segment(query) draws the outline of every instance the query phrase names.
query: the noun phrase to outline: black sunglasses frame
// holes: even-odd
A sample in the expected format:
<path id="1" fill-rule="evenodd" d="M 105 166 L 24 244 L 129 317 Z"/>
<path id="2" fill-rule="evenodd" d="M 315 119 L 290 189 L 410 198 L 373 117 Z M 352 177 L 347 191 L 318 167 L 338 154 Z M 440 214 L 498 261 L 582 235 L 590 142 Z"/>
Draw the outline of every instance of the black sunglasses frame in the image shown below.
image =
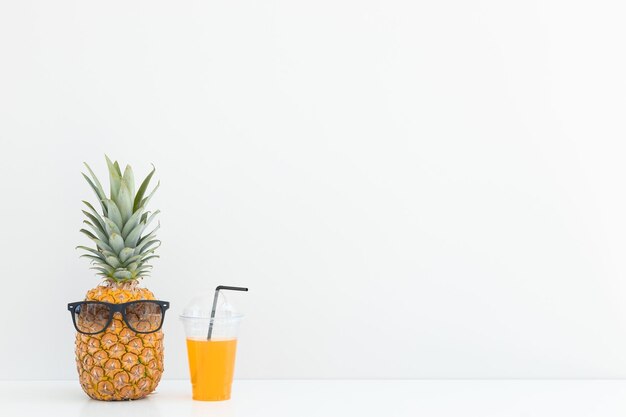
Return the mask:
<path id="1" fill-rule="evenodd" d="M 158 300 L 138 300 L 130 302 L 118 304 L 98 301 L 83 301 L 68 303 L 67 307 L 71 314 L 73 323 L 75 328 L 79 333 L 87 335 L 93 335 L 105 332 L 107 328 L 111 325 L 114 316 L 116 312 L 119 312 L 122 316 L 124 322 L 133 332 L 141 334 L 147 334 L 159 331 L 162 327 L 165 317 L 165 313 L 169 307 L 169 302 Z M 158 305 L 161 310 L 161 321 L 159 326 L 157 329 L 145 332 L 136 330 L 134 327 L 129 324 L 126 315 L 126 309 L 129 305 L 138 304 L 141 303 L 153 303 Z M 108 306 L 109 312 L 109 317 L 107 322 L 103 329 L 97 332 L 84 332 L 79 329 L 76 322 L 76 312 L 78 307 L 85 304 L 95 304 Z"/>

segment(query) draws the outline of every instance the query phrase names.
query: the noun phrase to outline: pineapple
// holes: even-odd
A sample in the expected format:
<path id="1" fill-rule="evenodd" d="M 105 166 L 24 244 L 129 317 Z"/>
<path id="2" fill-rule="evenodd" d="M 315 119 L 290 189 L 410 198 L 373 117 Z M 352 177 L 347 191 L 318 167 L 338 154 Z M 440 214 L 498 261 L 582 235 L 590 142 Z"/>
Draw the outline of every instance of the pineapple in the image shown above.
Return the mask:
<path id="1" fill-rule="evenodd" d="M 102 213 L 98 212 L 89 202 L 83 201 L 88 209 L 82 211 L 88 219 L 83 222 L 90 228 L 80 230 L 95 243 L 95 247 L 78 246 L 87 252 L 81 256 L 90 258 L 94 270 L 105 281 L 87 292 L 85 301 L 100 301 L 118 304 L 138 300 L 155 300 L 152 292 L 138 285 L 138 280 L 147 275 L 152 267 L 146 263 L 157 256 L 153 253 L 160 243 L 155 236 L 158 225 L 151 231 L 145 234 L 146 229 L 160 211 L 148 212 L 145 208 L 159 185 L 146 197 L 146 192 L 154 172 L 154 168 L 144 180 L 136 192 L 133 171 L 128 165 L 122 174 L 119 164 L 106 157 L 110 180 L 110 195 L 107 199 L 101 184 L 89 166 L 84 163 L 90 175 L 82 174 L 96 194 Z M 76 333 L 76 362 L 81 386 L 90 397 L 99 400 L 131 400 L 145 397 L 155 389 L 160 380 L 163 370 L 163 334 L 161 330 L 151 333 L 137 333 L 127 326 L 120 313 L 116 312 L 111 323 L 104 332 L 91 335 Z"/>

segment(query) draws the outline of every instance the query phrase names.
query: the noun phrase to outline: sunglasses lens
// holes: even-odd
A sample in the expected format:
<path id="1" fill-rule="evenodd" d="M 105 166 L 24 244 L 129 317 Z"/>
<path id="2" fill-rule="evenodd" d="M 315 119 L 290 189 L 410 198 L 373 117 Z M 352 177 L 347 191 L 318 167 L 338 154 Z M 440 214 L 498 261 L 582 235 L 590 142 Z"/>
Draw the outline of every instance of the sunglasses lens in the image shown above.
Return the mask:
<path id="1" fill-rule="evenodd" d="M 105 328 L 110 316 L 110 312 L 109 307 L 103 304 L 93 303 L 82 303 L 75 308 L 74 312 L 76 325 L 79 331 L 86 333 L 96 333 L 101 331 Z"/>
<path id="2" fill-rule="evenodd" d="M 153 332 L 160 328 L 162 322 L 163 316 L 161 307 L 158 303 L 150 301 L 142 301 L 129 304 L 126 308 L 126 319 L 131 329 L 137 332 Z"/>

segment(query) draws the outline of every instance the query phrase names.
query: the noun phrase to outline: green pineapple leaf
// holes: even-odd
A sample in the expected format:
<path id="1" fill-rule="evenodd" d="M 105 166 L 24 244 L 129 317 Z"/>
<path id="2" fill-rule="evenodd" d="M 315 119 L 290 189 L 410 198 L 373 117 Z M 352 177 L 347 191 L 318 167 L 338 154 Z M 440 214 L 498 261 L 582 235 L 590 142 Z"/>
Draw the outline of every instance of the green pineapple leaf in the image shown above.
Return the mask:
<path id="1" fill-rule="evenodd" d="M 121 264 L 117 257 L 116 257 L 108 256 L 110 257 L 106 257 L 106 263 L 112 267 L 114 268 L 118 268 L 122 265 Z"/>
<path id="2" fill-rule="evenodd" d="M 122 219 L 122 216 L 118 207 L 113 200 L 108 199 L 104 201 L 107 205 L 108 213 L 107 217 L 114 222 L 117 226 L 119 230 L 123 230 L 124 223 Z"/>
<path id="3" fill-rule="evenodd" d="M 101 252 L 89 247 L 78 245 L 80 246 L 76 246 L 76 249 L 80 249 L 85 250 L 94 254 L 97 256 L 98 256 L 103 260 L 104 260 L 104 256 Z"/>
<path id="4" fill-rule="evenodd" d="M 155 172 L 155 168 L 153 164 L 153 168 L 152 170 L 144 180 L 140 186 L 135 196 L 133 208 L 134 211 L 137 211 L 139 207 L 141 207 L 141 203 L 144 195 L 146 191 L 152 177 Z"/>
<path id="5" fill-rule="evenodd" d="M 117 174 L 121 179 L 122 175 L 122 174 L 120 166 L 117 160 L 116 162 L 115 160 L 114 165 Z"/>
<path id="6" fill-rule="evenodd" d="M 109 218 L 105 218 L 104 220 L 105 224 L 105 230 L 108 235 L 110 235 L 114 233 L 120 234 L 120 232 L 119 228 L 116 223 L 115 223 L 111 220 Z"/>
<path id="7" fill-rule="evenodd" d="M 149 215 L 145 221 L 145 226 L 147 227 L 153 221 L 156 216 L 156 215 L 160 213 L 160 210 L 156 210 L 156 211 Z"/>
<path id="8" fill-rule="evenodd" d="M 87 254 L 83 254 L 79 256 L 89 258 L 96 261 L 100 261 L 102 260 L 101 258 L 94 255 Z"/>
<path id="9" fill-rule="evenodd" d="M 90 176 L 93 181 L 93 183 L 90 182 L 88 178 L 87 179 L 84 173 L 85 178 L 90 184 L 96 193 L 99 199 L 99 201 L 103 209 L 104 214 L 106 215 L 106 208 L 102 202 L 106 199 L 106 195 L 102 186 L 94 172 L 86 162 L 83 163 L 89 172 Z"/>
<path id="10" fill-rule="evenodd" d="M 106 198 L 106 197 L 102 191 L 98 189 L 94 183 L 83 173 L 83 176 L 89 184 L 96 194 L 105 214 L 106 212 L 106 208 L 103 202 Z"/>
<path id="11" fill-rule="evenodd" d="M 131 273 L 136 271 L 139 265 L 137 262 L 134 262 L 124 267 L 131 272 Z"/>
<path id="12" fill-rule="evenodd" d="M 125 267 L 130 264 L 135 262 L 140 261 L 141 257 L 140 255 L 134 255 L 125 260 L 124 263 L 124 265 Z M 134 251 L 133 252 L 134 254 Z"/>
<path id="13" fill-rule="evenodd" d="M 147 197 L 143 198 L 140 204 L 140 207 L 144 207 L 145 208 L 160 185 L 160 180 L 152 191 Z"/>
<path id="14" fill-rule="evenodd" d="M 115 270 L 115 269 L 106 264 L 99 264 L 98 266 L 90 267 L 90 269 L 99 270 L 104 273 L 108 274 L 112 274 Z"/>
<path id="15" fill-rule="evenodd" d="M 110 245 L 113 249 L 116 254 L 119 254 L 124 247 L 124 241 L 120 235 L 116 233 L 114 233 L 110 235 L 109 241 Z"/>
<path id="16" fill-rule="evenodd" d="M 114 272 L 113 273 L 113 277 L 122 280 L 130 280 L 132 277 L 132 275 L 130 271 L 124 270 L 119 270 Z"/>
<path id="17" fill-rule="evenodd" d="M 128 220 L 124 226 L 124 227 L 121 234 L 124 239 L 125 239 L 132 230 L 136 227 L 140 220 L 143 216 L 143 208 L 139 208 Z"/>
<path id="18" fill-rule="evenodd" d="M 121 180 L 119 193 L 115 201 L 119 209 L 121 216 L 123 224 L 132 216 L 133 212 L 133 201 L 131 193 L 128 185 L 124 179 Z M 122 229 L 122 227 L 119 228 Z"/>
<path id="19" fill-rule="evenodd" d="M 134 174 L 131 166 L 127 165 L 124 171 L 122 178 L 126 183 L 129 187 L 130 195 L 133 196 L 135 195 L 135 185 Z"/>
<path id="20" fill-rule="evenodd" d="M 117 162 L 113 163 L 109 158 L 109 157 L 105 155 L 106 160 L 109 172 L 110 182 L 110 198 L 113 199 L 118 195 L 120 186 L 121 178 L 121 174 L 119 171 L 119 165 Z"/>
<path id="21" fill-rule="evenodd" d="M 156 227 L 150 232 L 139 239 L 138 244 L 140 244 L 145 241 L 154 237 L 155 237 L 156 232 L 160 227 L 160 223 L 158 223 Z"/>
<path id="22" fill-rule="evenodd" d="M 113 252 L 113 248 L 103 241 L 102 241 L 98 239 L 92 239 L 100 250 L 105 251 Z"/>
<path id="23" fill-rule="evenodd" d="M 151 250 L 153 250 L 159 247 L 161 242 L 157 239 L 152 239 L 152 240 L 141 242 L 135 249 L 135 254 L 141 254 L 147 251 L 151 246 L 156 245 L 158 245 L 156 247 Z"/>
<path id="24" fill-rule="evenodd" d="M 160 258 L 160 256 L 158 255 L 153 255 L 149 256 L 143 259 L 143 262 L 146 262 L 151 259 L 156 258 Z"/>
<path id="25" fill-rule="evenodd" d="M 83 223 L 87 224 L 96 234 L 99 239 L 102 240 L 106 240 L 106 234 L 101 230 L 90 222 L 91 221 L 84 220 Z"/>
<path id="26" fill-rule="evenodd" d="M 112 251 L 110 251 L 105 249 L 100 252 L 106 257 L 110 256 L 115 257 L 118 255 Z"/>
<path id="27" fill-rule="evenodd" d="M 133 255 L 134 249 L 129 247 L 126 247 L 120 251 L 119 257 L 119 261 L 123 264 Z"/>
<path id="28" fill-rule="evenodd" d="M 89 231 L 85 229 L 80 229 L 80 233 L 81 232 L 87 236 L 91 239 L 94 240 L 98 240 L 98 239 L 94 234 Z"/>
<path id="29" fill-rule="evenodd" d="M 132 248 L 136 247 L 141 234 L 145 228 L 146 227 L 145 223 L 139 223 L 129 234 L 126 238 L 125 241 L 125 245 Z"/>
<path id="30" fill-rule="evenodd" d="M 88 218 L 89 218 L 92 224 L 97 227 L 103 232 L 106 233 L 106 229 L 103 220 L 84 210 L 82 210 L 83 214 Z"/>

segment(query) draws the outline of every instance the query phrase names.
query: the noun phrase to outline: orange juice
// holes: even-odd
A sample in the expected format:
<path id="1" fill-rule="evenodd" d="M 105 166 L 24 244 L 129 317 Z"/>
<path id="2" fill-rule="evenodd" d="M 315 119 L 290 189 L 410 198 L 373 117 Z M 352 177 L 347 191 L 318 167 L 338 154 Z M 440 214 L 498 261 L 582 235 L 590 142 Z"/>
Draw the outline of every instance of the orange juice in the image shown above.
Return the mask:
<path id="1" fill-rule="evenodd" d="M 228 400 L 230 397 L 233 377 L 237 339 L 213 340 L 191 339 L 187 338 L 187 346 L 193 397 L 194 400 L 211 401 Z"/>

